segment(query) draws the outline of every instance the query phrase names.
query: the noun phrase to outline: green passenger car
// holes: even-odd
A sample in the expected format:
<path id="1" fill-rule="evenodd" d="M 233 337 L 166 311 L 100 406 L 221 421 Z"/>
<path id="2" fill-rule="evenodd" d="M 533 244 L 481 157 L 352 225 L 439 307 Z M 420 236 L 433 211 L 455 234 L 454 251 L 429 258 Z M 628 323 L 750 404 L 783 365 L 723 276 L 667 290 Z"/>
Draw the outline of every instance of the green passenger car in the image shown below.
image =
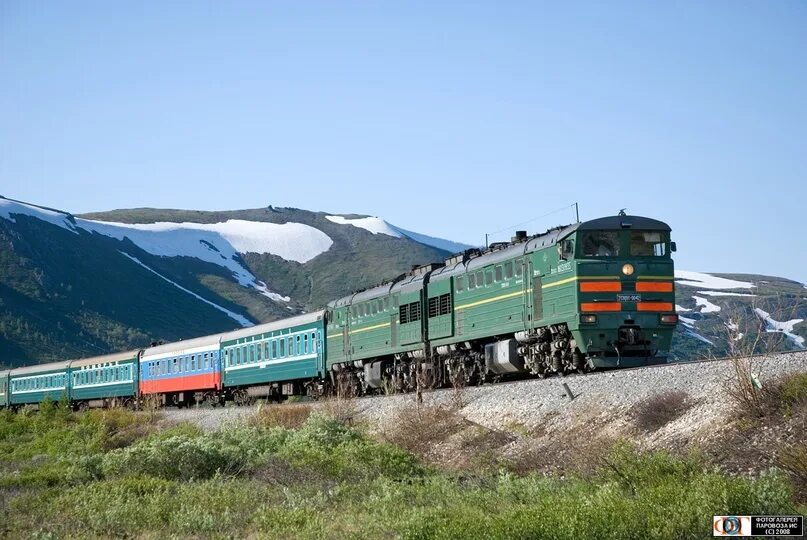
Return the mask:
<path id="1" fill-rule="evenodd" d="M 118 404 L 132 407 L 136 402 L 138 391 L 138 362 L 140 351 L 135 350 L 126 352 L 71 361 L 70 369 L 71 401 L 80 408 L 91 407 L 103 407 Z"/>
<path id="2" fill-rule="evenodd" d="M 15 406 L 40 403 L 47 398 L 58 401 L 64 397 L 70 400 L 69 375 L 69 361 L 58 362 L 10 370 L 10 388 L 11 394 L 10 405 Z"/>
<path id="3" fill-rule="evenodd" d="M 313 394 L 321 393 L 320 382 L 325 373 L 324 310 L 226 333 L 221 336 L 221 346 L 224 387 L 240 402 L 249 398 L 298 394 L 303 390 Z"/>

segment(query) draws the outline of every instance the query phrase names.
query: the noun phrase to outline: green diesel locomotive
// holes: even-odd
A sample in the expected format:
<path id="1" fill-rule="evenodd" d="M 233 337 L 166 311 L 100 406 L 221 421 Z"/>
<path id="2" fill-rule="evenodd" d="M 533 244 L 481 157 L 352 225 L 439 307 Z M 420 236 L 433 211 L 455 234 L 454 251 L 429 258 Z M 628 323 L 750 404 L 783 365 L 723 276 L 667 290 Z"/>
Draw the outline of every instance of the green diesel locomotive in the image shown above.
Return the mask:
<path id="1" fill-rule="evenodd" d="M 330 302 L 327 311 L 327 370 L 333 378 L 355 386 L 357 391 L 386 388 L 406 391 L 414 387 L 418 368 L 429 387 L 459 382 L 472 383 L 520 373 L 541 376 L 587 370 L 645 365 L 664 362 L 676 323 L 673 262 L 670 255 L 675 249 L 668 224 L 646 217 L 618 215 L 558 228 L 530 238 L 520 230 L 510 242 L 494 244 L 484 251 L 472 249 L 447 259 L 444 263 L 422 266 L 388 283 Z"/>

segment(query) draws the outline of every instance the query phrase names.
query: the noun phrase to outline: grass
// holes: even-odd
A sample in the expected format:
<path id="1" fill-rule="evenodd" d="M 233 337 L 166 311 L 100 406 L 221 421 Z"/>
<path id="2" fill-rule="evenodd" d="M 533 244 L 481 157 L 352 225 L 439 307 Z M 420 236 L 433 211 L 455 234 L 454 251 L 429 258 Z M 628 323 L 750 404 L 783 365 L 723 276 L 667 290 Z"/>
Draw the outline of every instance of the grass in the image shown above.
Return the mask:
<path id="1" fill-rule="evenodd" d="M 116 410 L 72 415 L 52 406 L 35 415 L 0 415 L 0 462 L 4 480 L 0 485 L 0 537 L 130 537 L 403 538 L 691 538 L 708 537 L 713 514 L 785 514 L 797 511 L 786 474 L 774 471 L 753 479 L 728 475 L 713 469 L 694 455 L 682 458 L 662 452 L 645 453 L 623 442 L 605 451 L 601 464 L 591 475 L 548 476 L 538 473 L 516 474 L 503 467 L 452 472 L 423 464 L 414 454 L 391 442 L 377 440 L 361 429 L 324 413 L 293 405 L 261 411 L 258 420 L 209 434 L 187 425 L 166 427 L 142 414 Z M 423 431 L 429 422 L 452 422 L 443 411 L 431 409 L 408 415 L 408 427 L 439 442 L 439 430 Z M 391 439 L 409 447 L 415 441 L 400 434 Z"/>

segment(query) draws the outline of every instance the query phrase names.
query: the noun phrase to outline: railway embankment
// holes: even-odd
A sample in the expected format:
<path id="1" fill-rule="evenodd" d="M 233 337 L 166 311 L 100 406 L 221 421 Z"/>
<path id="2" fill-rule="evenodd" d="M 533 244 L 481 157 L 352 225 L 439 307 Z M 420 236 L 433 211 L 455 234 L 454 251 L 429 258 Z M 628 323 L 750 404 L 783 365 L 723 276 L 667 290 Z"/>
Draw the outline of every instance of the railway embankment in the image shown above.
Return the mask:
<path id="1" fill-rule="evenodd" d="M 781 449 L 798 445 L 805 436 L 805 414 L 795 414 L 780 402 L 781 381 L 794 374 L 807 374 L 807 352 L 792 352 L 746 358 L 700 361 L 541 379 L 531 379 L 463 388 L 424 392 L 422 406 L 416 406 L 414 394 L 366 397 L 336 404 L 328 401 L 311 404 L 312 408 L 338 408 L 340 414 L 438 464 L 463 468 L 469 461 L 485 459 L 531 470 L 578 469 L 605 449 L 622 440 L 646 450 L 664 449 L 683 454 L 694 450 L 711 455 L 716 464 L 734 472 L 755 474 L 777 464 Z M 170 421 L 188 421 L 210 431 L 251 418 L 258 408 L 229 408 L 219 409 L 168 410 L 165 414 Z M 744 391 L 758 409 L 749 412 L 749 404 L 742 404 Z M 288 407 L 300 405 L 266 405 L 258 407 Z"/>

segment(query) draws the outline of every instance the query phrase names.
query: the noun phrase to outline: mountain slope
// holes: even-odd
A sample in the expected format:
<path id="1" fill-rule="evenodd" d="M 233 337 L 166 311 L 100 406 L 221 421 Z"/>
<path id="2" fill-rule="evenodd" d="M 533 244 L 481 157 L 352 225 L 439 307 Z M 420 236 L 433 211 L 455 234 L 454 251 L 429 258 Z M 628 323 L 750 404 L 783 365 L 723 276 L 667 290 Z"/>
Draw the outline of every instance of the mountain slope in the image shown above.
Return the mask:
<path id="1" fill-rule="evenodd" d="M 779 277 L 739 274 L 710 274 L 686 271 L 676 271 L 676 297 L 680 323 L 673 342 L 673 357 L 684 358 L 752 354 L 770 351 L 803 349 L 807 340 L 807 291 L 804 284 Z"/>
<path id="2" fill-rule="evenodd" d="M 442 259 L 449 253 L 405 236 L 381 234 L 326 219 L 327 214 L 295 209 L 270 208 L 223 212 L 139 209 L 78 216 L 0 197 L 0 364 L 16 365 L 83 356 L 145 345 L 155 339 L 176 340 L 271 320 L 323 306 L 328 300 L 399 274 L 417 264 Z"/>

